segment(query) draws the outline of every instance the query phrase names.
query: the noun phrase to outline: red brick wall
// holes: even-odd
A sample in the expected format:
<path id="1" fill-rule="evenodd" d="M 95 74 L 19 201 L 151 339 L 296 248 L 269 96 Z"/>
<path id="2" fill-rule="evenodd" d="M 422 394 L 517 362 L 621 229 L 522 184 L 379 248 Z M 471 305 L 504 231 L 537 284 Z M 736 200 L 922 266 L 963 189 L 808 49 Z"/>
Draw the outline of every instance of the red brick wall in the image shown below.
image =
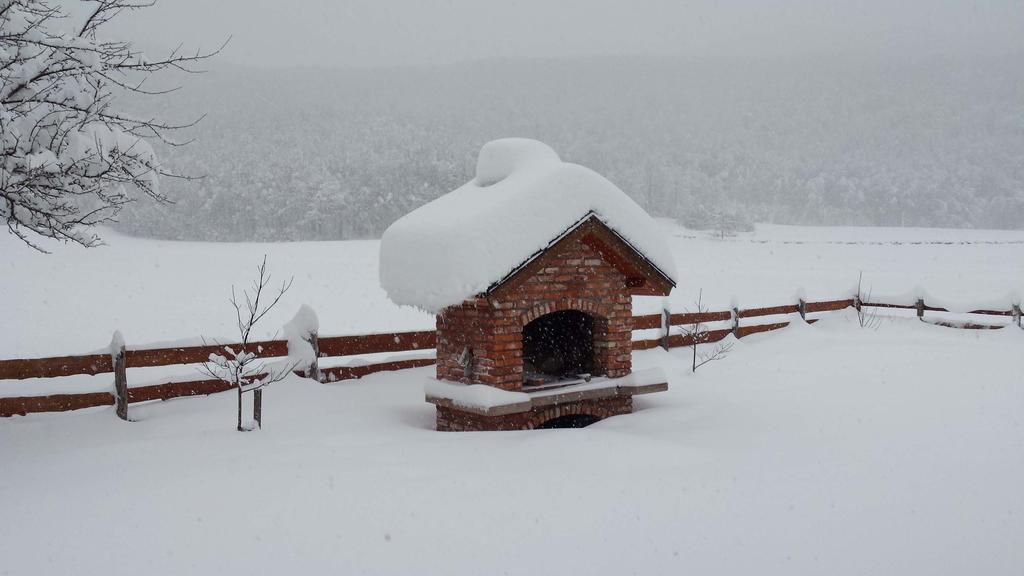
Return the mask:
<path id="1" fill-rule="evenodd" d="M 522 388 L 522 327 L 542 315 L 563 310 L 579 310 L 594 317 L 594 361 L 608 377 L 626 376 L 631 370 L 631 341 L 632 301 L 621 273 L 606 262 L 597 251 L 579 240 L 570 240 L 557 245 L 543 255 L 543 268 L 511 289 L 485 298 L 476 298 L 446 309 L 437 316 L 437 375 L 439 379 L 486 384 L 509 390 L 517 390 Z M 456 360 L 466 346 L 474 350 L 474 366 L 472 375 L 468 379 Z"/>

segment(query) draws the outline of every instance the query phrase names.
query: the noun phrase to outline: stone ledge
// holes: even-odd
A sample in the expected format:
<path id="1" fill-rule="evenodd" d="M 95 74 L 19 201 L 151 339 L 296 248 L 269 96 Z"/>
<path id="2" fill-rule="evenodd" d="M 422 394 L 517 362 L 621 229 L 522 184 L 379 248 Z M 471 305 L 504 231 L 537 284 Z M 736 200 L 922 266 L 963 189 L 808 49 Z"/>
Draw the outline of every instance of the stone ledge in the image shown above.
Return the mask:
<path id="1" fill-rule="evenodd" d="M 427 394 L 426 401 L 437 406 L 468 412 L 483 416 L 501 416 L 531 411 L 532 406 L 532 402 L 528 401 L 518 403 L 487 407 L 471 406 L 462 405 L 451 399 L 435 396 Z"/>
<path id="2" fill-rule="evenodd" d="M 494 389 L 498 395 L 507 395 L 508 401 L 498 400 L 488 404 L 479 404 L 468 398 L 460 397 L 460 392 L 469 390 L 470 386 L 454 383 L 431 381 L 444 386 L 429 385 L 425 397 L 426 401 L 437 406 L 471 413 L 483 416 L 501 416 L 526 412 L 543 407 L 587 400 L 596 400 L 617 397 L 630 397 L 636 395 L 660 392 L 668 389 L 667 381 L 656 381 L 664 378 L 664 373 L 659 369 L 649 369 L 620 378 L 595 378 L 589 382 L 568 385 L 564 387 L 533 392 L 511 392 Z"/>

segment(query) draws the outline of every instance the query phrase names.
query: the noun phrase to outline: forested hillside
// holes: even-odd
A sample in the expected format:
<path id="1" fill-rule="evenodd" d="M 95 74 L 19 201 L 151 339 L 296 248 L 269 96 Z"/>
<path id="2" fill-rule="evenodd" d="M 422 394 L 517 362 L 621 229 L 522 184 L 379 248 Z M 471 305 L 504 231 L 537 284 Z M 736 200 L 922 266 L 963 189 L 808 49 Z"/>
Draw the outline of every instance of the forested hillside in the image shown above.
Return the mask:
<path id="1" fill-rule="evenodd" d="M 184 90 L 164 99 L 161 114 L 182 121 L 204 112 L 208 115 L 192 132 L 194 145 L 162 150 L 163 162 L 176 171 L 206 176 L 198 181 L 162 180 L 163 188 L 176 202 L 168 207 L 140 201 L 121 214 L 121 230 L 156 237 L 219 240 L 323 239 L 377 236 L 392 220 L 470 179 L 478 147 L 496 137 L 525 136 L 548 142 L 564 159 L 587 165 L 606 175 L 655 215 L 678 216 L 709 209 L 739 210 L 755 221 L 782 223 L 1024 228 L 1024 70 L 1018 58 L 893 63 L 820 61 L 710 64 L 674 59 L 604 57 L 561 61 L 487 61 L 446 67 L 363 70 L 288 70 L 218 67 L 207 75 L 186 77 Z"/>

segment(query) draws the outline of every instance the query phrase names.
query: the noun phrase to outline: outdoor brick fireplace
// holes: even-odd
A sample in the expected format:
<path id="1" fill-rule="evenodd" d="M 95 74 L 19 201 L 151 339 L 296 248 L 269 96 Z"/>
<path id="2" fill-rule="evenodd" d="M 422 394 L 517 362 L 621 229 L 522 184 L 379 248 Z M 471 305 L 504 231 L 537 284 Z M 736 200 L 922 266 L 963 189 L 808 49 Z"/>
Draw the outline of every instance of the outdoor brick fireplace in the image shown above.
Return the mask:
<path id="1" fill-rule="evenodd" d="M 649 229 L 655 224 L 640 208 L 606 180 L 583 167 L 561 163 L 545 145 L 530 141 L 497 141 L 483 148 L 475 181 L 399 220 L 385 235 L 382 245 L 382 282 L 394 301 L 436 310 L 436 378 L 426 384 L 426 401 L 435 404 L 437 430 L 505 430 L 584 426 L 606 417 L 633 412 L 632 395 L 666 390 L 666 381 L 660 369 L 631 373 L 632 296 L 667 296 L 675 284 L 665 266 L 670 260 Z M 544 202 L 530 202 L 529 194 L 539 187 L 549 196 L 570 206 L 548 202 L 562 223 L 544 212 Z M 524 256 L 502 262 L 500 255 L 513 252 L 525 238 L 533 248 Z M 659 253 L 657 259 L 650 258 L 632 241 L 638 237 Z M 527 164 L 540 174 L 516 184 Z M 448 305 L 435 304 L 465 292 L 473 285 L 481 286 Z M 419 266 L 422 273 L 416 276 L 397 266 Z M 498 148 L 497 160 L 486 157 L 490 146 Z M 547 191 L 548 178 L 560 188 Z"/>
<path id="2" fill-rule="evenodd" d="M 673 282 L 592 214 L 534 258 L 481 295 L 445 309 L 437 315 L 437 380 L 470 384 L 483 384 L 509 391 L 551 391 L 597 377 L 616 379 L 631 374 L 632 295 L 666 295 Z M 539 407 L 518 413 L 489 416 L 469 411 L 435 397 L 438 430 L 522 429 L 538 427 L 552 419 L 573 414 L 590 415 L 597 419 L 632 412 L 631 394 L 621 394 L 559 402 L 554 411 Z"/>

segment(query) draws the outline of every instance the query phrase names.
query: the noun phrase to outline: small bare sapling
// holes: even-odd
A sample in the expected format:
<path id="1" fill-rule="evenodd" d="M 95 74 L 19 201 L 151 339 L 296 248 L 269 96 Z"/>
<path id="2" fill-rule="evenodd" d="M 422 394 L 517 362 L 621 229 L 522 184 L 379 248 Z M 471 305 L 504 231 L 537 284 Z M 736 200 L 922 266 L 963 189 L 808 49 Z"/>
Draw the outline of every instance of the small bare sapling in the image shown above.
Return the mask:
<path id="1" fill-rule="evenodd" d="M 254 345 L 251 340 L 254 327 L 268 312 L 276 306 L 291 286 L 293 278 L 283 282 L 272 297 L 268 288 L 271 280 L 265 257 L 258 268 L 258 278 L 239 296 L 232 285 L 230 302 L 236 312 L 236 325 L 240 339 L 239 344 L 223 345 L 223 353 L 211 353 L 207 362 L 200 369 L 206 374 L 227 383 L 238 390 L 238 414 L 237 429 L 242 432 L 261 428 L 262 388 L 286 378 L 297 366 L 298 362 L 290 362 L 270 364 L 260 359 L 261 347 Z M 243 393 L 253 392 L 253 421 L 243 418 Z"/>
<path id="2" fill-rule="evenodd" d="M 858 323 L 860 327 L 865 328 L 877 329 L 881 323 L 881 319 L 876 310 L 869 311 L 865 310 L 864 302 L 871 302 L 871 292 L 870 288 L 865 291 L 863 287 L 863 273 L 861 270 L 858 279 L 857 291 L 854 298 L 854 306 L 857 312 Z"/>
<path id="3" fill-rule="evenodd" d="M 700 290 L 695 310 L 693 314 L 694 322 L 680 327 L 683 334 L 690 343 L 692 354 L 691 368 L 693 373 L 700 367 L 710 362 L 724 359 L 733 347 L 733 343 L 716 342 L 710 350 L 700 351 L 700 345 L 709 344 L 710 333 L 701 319 L 709 310 L 702 304 L 702 290 Z"/>

